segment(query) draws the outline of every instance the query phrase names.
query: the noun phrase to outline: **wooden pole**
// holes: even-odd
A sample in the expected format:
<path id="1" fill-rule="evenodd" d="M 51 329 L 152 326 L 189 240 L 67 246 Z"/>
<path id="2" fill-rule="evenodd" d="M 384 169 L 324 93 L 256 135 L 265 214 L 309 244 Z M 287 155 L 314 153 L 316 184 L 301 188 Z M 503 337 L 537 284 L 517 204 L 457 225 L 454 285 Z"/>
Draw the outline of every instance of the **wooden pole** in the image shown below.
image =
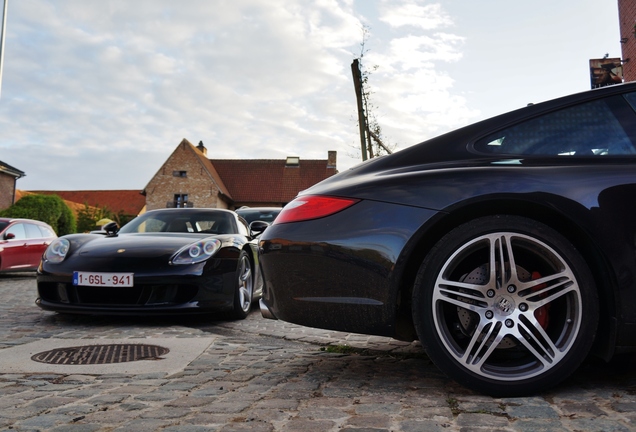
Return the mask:
<path id="1" fill-rule="evenodd" d="M 361 74 L 359 64 L 359 60 L 355 59 L 351 65 L 352 75 L 353 75 L 354 87 L 356 93 L 358 114 L 359 131 L 360 135 L 362 156 L 362 160 L 366 161 L 368 158 L 366 143 L 366 132 L 367 128 L 362 96 L 362 91 Z"/>

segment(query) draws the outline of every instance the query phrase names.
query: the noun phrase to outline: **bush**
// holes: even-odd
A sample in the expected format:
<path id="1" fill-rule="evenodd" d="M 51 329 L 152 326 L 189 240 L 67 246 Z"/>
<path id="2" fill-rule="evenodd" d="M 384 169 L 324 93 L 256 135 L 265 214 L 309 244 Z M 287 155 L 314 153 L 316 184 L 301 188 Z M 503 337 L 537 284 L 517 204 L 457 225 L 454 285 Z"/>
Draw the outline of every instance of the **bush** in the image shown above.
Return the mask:
<path id="1" fill-rule="evenodd" d="M 58 236 L 76 232 L 76 220 L 72 211 L 58 195 L 47 195 L 31 194 L 23 197 L 13 205 L 0 213 L 3 217 L 35 219 L 49 224 L 56 232 Z"/>

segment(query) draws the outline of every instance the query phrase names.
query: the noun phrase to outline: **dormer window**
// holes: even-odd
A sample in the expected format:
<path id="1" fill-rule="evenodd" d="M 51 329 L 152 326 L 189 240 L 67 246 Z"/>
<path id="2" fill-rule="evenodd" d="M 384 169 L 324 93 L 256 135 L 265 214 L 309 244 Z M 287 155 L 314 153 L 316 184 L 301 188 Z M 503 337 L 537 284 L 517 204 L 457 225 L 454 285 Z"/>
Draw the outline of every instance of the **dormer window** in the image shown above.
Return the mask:
<path id="1" fill-rule="evenodd" d="M 299 167 L 300 163 L 300 157 L 294 156 L 288 156 L 286 159 L 286 167 Z"/>
<path id="2" fill-rule="evenodd" d="M 187 176 L 187 171 L 173 171 L 173 176 L 175 177 L 179 177 L 186 178 Z"/>

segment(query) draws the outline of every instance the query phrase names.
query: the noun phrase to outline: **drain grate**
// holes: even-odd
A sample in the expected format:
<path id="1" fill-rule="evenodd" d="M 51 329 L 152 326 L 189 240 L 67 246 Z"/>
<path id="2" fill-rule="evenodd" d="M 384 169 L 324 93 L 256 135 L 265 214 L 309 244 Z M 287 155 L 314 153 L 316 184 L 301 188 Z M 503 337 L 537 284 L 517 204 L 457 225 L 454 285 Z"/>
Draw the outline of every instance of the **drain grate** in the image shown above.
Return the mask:
<path id="1" fill-rule="evenodd" d="M 64 365 L 96 365 L 129 362 L 141 360 L 159 360 L 164 355 L 168 353 L 169 349 L 161 346 L 141 344 L 109 344 L 107 345 L 93 345 L 59 348 L 36 354 L 31 357 L 32 360 L 42 363 Z"/>

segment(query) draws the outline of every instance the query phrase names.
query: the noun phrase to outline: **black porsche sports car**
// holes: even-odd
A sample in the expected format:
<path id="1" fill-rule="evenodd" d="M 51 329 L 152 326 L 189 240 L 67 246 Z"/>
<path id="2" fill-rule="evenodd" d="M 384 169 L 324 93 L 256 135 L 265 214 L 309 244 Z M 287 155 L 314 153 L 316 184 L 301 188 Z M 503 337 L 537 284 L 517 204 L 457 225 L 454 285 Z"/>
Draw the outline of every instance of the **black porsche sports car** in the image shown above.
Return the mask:
<path id="1" fill-rule="evenodd" d="M 260 240 L 261 266 L 265 283 L 261 307 L 262 315 L 307 326 L 412 340 L 419 339 L 433 362 L 455 380 L 481 392 L 502 396 L 539 392 L 567 378 L 590 352 L 609 360 L 615 353 L 635 350 L 636 341 L 636 83 L 607 87 L 525 107 L 457 130 L 384 157 L 374 159 L 328 179 L 307 190 L 286 206 Z"/>
<path id="2" fill-rule="evenodd" d="M 118 231 L 115 223 L 107 225 L 103 233 L 75 234 L 60 237 L 47 248 L 37 273 L 38 296 L 36 303 L 41 309 L 66 313 L 125 315 L 227 312 L 234 318 L 244 319 L 249 312 L 252 300 L 261 297 L 262 279 L 257 269 L 258 263 L 257 246 L 253 239 L 262 231 L 250 232 L 246 222 L 232 211 L 217 209 L 180 208 L 149 211 L 129 222 Z"/>

